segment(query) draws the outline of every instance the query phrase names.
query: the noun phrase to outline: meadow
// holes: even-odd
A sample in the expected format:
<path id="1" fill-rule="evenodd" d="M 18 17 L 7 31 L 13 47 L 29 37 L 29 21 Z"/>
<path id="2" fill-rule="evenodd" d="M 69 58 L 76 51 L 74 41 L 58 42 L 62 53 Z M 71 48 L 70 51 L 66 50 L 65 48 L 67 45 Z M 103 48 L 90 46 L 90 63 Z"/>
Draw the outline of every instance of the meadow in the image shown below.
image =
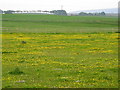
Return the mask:
<path id="1" fill-rule="evenodd" d="M 87 16 L 66 16 L 44 15 L 32 15 L 28 14 L 24 15 L 16 14 L 4 14 L 3 17 L 2 50 L 2 65 L 3 69 L 2 76 L 2 87 L 5 88 L 118 88 L 118 38 L 117 17 Z"/>

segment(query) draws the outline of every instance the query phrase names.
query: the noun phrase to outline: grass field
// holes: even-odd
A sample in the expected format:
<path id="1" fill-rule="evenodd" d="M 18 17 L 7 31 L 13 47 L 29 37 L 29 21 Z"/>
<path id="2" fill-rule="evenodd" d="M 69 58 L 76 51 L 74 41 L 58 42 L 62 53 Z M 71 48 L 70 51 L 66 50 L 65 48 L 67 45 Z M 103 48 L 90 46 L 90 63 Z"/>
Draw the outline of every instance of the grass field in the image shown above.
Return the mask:
<path id="1" fill-rule="evenodd" d="M 2 78 L 3 88 L 117 88 L 118 86 L 118 37 L 117 28 L 117 17 L 96 17 L 90 16 L 92 17 L 86 16 L 65 16 L 43 15 L 17 15 L 7 14 L 3 16 L 3 32 L 2 36 L 3 40 L 2 53 L 3 57 L 2 61 L 3 69 L 3 74 Z"/>
<path id="2" fill-rule="evenodd" d="M 117 17 L 109 17 L 87 16 L 62 16 L 46 15 L 14 15 L 10 14 L 12 15 L 3 15 L 3 28 L 4 32 L 20 32 L 28 33 L 26 32 L 33 33 L 50 33 L 48 32 L 55 33 L 72 33 L 91 32 L 113 32 L 118 30 L 117 25 Z"/>

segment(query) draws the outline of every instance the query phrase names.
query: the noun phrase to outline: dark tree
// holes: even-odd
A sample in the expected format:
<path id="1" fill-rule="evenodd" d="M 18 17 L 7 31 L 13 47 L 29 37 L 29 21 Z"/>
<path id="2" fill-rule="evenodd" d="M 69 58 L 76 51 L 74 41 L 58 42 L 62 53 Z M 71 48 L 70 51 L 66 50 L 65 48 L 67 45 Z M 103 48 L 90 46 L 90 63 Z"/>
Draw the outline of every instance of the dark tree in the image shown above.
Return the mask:
<path id="1" fill-rule="evenodd" d="M 84 16 L 88 15 L 88 14 L 84 12 L 80 12 L 79 14 L 80 16 Z"/>
<path id="2" fill-rule="evenodd" d="M 67 14 L 68 13 L 64 10 L 54 10 L 49 12 L 52 13 L 56 15 L 62 15 L 66 16 Z"/>
<path id="3" fill-rule="evenodd" d="M 106 12 L 101 12 L 101 16 L 102 14 L 104 17 L 105 13 Z"/>

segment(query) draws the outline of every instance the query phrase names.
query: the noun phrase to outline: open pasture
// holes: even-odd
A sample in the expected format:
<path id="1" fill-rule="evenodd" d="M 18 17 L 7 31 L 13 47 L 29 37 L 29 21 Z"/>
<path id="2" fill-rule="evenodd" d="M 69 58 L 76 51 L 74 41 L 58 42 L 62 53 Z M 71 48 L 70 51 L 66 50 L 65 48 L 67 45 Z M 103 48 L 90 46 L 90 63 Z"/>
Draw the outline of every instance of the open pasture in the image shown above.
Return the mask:
<path id="1" fill-rule="evenodd" d="M 117 17 L 87 17 L 71 16 L 67 16 L 33 15 L 13 15 L 3 15 L 3 32 L 2 36 L 3 40 L 2 53 L 3 57 L 2 61 L 3 71 L 2 82 L 3 80 L 3 88 L 117 88 L 118 86 L 118 33 L 114 33 L 117 31 Z"/>
<path id="2" fill-rule="evenodd" d="M 113 17 L 93 16 L 65 16 L 45 15 L 41 15 L 21 14 L 22 15 L 16 14 L 8 14 L 4 15 L 3 16 L 3 32 L 12 32 L 17 33 L 15 32 L 24 33 L 81 33 L 86 32 L 84 33 L 95 32 L 113 32 L 118 31 L 117 17 Z"/>

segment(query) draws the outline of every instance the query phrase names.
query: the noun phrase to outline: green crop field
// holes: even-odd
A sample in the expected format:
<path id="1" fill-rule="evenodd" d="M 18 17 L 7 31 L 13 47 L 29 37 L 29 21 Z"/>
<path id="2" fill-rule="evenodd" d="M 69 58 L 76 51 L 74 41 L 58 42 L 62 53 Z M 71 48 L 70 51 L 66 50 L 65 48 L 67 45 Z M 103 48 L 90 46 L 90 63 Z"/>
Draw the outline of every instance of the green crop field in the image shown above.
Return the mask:
<path id="1" fill-rule="evenodd" d="M 5 14 L 1 17 L 3 17 L 2 43 L 2 65 L 3 69 L 2 76 L 2 87 L 5 88 L 118 88 L 118 43 L 119 38 L 118 37 L 118 33 L 117 17 L 87 16 L 66 16 L 44 15 L 20 14 Z"/>

